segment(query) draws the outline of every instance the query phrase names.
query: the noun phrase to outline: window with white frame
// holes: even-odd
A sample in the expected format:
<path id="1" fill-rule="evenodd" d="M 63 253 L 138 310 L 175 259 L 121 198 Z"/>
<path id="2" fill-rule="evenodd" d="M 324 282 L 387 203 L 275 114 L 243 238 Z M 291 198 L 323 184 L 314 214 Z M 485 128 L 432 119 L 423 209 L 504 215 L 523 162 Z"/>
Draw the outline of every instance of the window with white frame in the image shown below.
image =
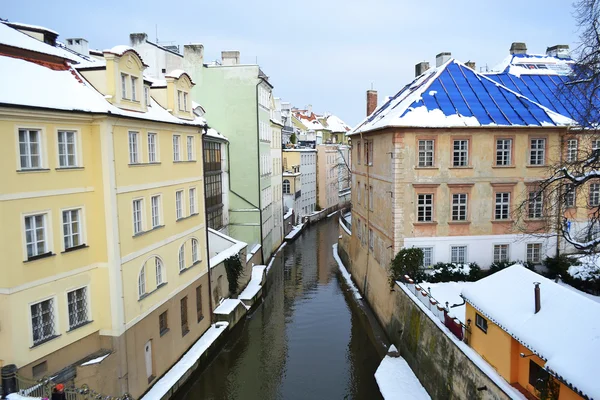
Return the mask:
<path id="1" fill-rule="evenodd" d="M 372 252 L 374 248 L 374 233 L 372 229 L 369 229 L 369 248 Z"/>
<path id="2" fill-rule="evenodd" d="M 188 111 L 188 94 L 187 92 L 183 92 L 183 103 L 184 111 Z"/>
<path id="3" fill-rule="evenodd" d="M 151 212 L 152 228 L 155 228 L 161 225 L 161 221 L 160 210 L 161 204 L 160 206 L 161 199 L 160 195 L 156 195 L 151 197 Z"/>
<path id="4" fill-rule="evenodd" d="M 496 166 L 510 166 L 512 162 L 512 139 L 496 139 Z"/>
<path id="5" fill-rule="evenodd" d="M 564 188 L 565 191 L 564 196 L 565 207 L 569 208 L 574 207 L 575 207 L 576 201 L 576 190 L 573 184 L 566 184 Z"/>
<path id="6" fill-rule="evenodd" d="M 183 111 L 182 102 L 182 92 L 183 91 L 179 90 L 177 92 L 178 110 Z"/>
<path id="7" fill-rule="evenodd" d="M 578 151 L 578 140 L 576 139 L 569 139 L 567 142 L 567 153 L 566 158 L 567 158 L 566 162 L 573 162 L 577 161 Z"/>
<path id="8" fill-rule="evenodd" d="M 67 293 L 68 309 L 69 325 L 69 329 L 74 329 L 85 324 L 89 321 L 88 310 L 87 289 L 88 288 L 84 287 L 79 289 L 74 290 Z"/>
<path id="9" fill-rule="evenodd" d="M 31 314 L 31 324 L 32 328 L 33 344 L 36 345 L 40 344 L 56 336 L 55 321 L 54 299 L 49 299 L 32 305 L 30 306 Z"/>
<path id="10" fill-rule="evenodd" d="M 530 150 L 529 165 L 544 165 L 545 161 L 545 146 L 546 140 L 538 138 L 539 139 L 530 139 Z"/>
<path id="11" fill-rule="evenodd" d="M 179 250 L 178 257 L 178 259 L 179 271 L 183 271 L 185 268 L 185 244 L 186 243 L 182 244 Z"/>
<path id="12" fill-rule="evenodd" d="M 146 289 L 145 268 L 145 264 L 140 271 L 138 277 L 138 296 L 139 298 L 143 297 L 146 293 Z"/>
<path id="13" fill-rule="evenodd" d="M 179 135 L 173 135 L 173 160 L 176 161 L 181 161 L 180 144 L 181 136 Z"/>
<path id="14" fill-rule="evenodd" d="M 129 134 L 129 160 L 130 164 L 136 164 L 140 162 L 139 151 L 139 133 L 134 131 L 130 131 Z"/>
<path id="15" fill-rule="evenodd" d="M 494 262 L 502 262 L 509 261 L 509 245 L 507 244 L 497 244 L 499 245 L 494 245 L 493 252 L 493 258 Z"/>
<path id="16" fill-rule="evenodd" d="M 176 192 L 176 219 L 180 219 L 183 218 L 183 190 L 181 190 Z"/>
<path id="17" fill-rule="evenodd" d="M 290 186 L 291 188 L 290 181 L 288 179 L 284 179 L 286 180 L 283 180 L 283 194 L 290 194 Z"/>
<path id="18" fill-rule="evenodd" d="M 357 203 L 360 204 L 361 204 L 361 192 L 362 188 L 360 182 L 361 181 L 357 181 Z"/>
<path id="19" fill-rule="evenodd" d="M 452 194 L 452 221 L 466 221 L 467 217 L 467 194 L 464 193 Z"/>
<path id="20" fill-rule="evenodd" d="M 58 131 L 58 145 L 59 163 L 59 167 L 63 168 L 76 167 L 77 165 L 77 156 L 76 131 Z"/>
<path id="21" fill-rule="evenodd" d="M 30 129 L 19 129 L 19 142 L 20 164 L 21 169 L 37 169 L 42 168 L 42 160 L 41 151 L 42 147 L 40 130 Z"/>
<path id="22" fill-rule="evenodd" d="M 600 183 L 591 183 L 589 187 L 589 205 L 592 206 L 599 206 L 600 204 Z"/>
<path id="23" fill-rule="evenodd" d="M 155 133 L 148 133 L 148 162 L 150 163 L 154 163 L 158 161 L 157 150 L 157 134 Z"/>
<path id="24" fill-rule="evenodd" d="M 192 161 L 195 160 L 195 154 L 194 141 L 194 137 L 192 136 L 187 136 L 187 159 L 188 161 Z"/>
<path id="25" fill-rule="evenodd" d="M 144 86 L 144 97 L 145 103 L 147 106 L 151 106 L 150 101 L 150 97 L 149 93 L 150 89 L 148 86 Z"/>
<path id="26" fill-rule="evenodd" d="M 163 264 L 161 259 L 157 257 L 154 258 L 155 265 L 156 281 L 156 285 L 157 287 L 164 283 L 163 274 Z"/>
<path id="27" fill-rule="evenodd" d="M 476 326 L 480 329 L 485 333 L 487 333 L 487 320 L 483 317 L 480 314 L 476 313 Z"/>
<path id="28" fill-rule="evenodd" d="M 510 213 L 510 192 L 497 192 L 495 195 L 495 209 L 494 218 L 497 220 L 504 220 L 509 219 Z"/>
<path id="29" fill-rule="evenodd" d="M 190 188 L 189 191 L 189 214 L 191 215 L 196 214 L 196 188 Z"/>
<path id="30" fill-rule="evenodd" d="M 143 221 L 142 217 L 143 213 L 142 208 L 142 199 L 135 199 L 137 200 L 133 200 L 133 229 L 134 235 L 142 232 L 143 230 Z"/>
<path id="31" fill-rule="evenodd" d="M 433 221 L 433 194 L 418 194 L 417 219 L 418 222 L 429 222 Z"/>
<path id="32" fill-rule="evenodd" d="M 127 75 L 125 74 L 121 74 L 121 83 L 122 99 L 126 99 L 128 98 L 127 93 Z"/>
<path id="33" fill-rule="evenodd" d="M 370 186 L 369 189 L 369 209 L 372 210 L 373 210 L 374 205 L 373 192 L 373 186 Z"/>
<path id="34" fill-rule="evenodd" d="M 539 264 L 541 262 L 542 256 L 542 247 L 541 243 L 528 243 L 527 245 L 526 252 L 527 250 L 526 259 L 527 261 L 535 264 Z"/>
<path id="35" fill-rule="evenodd" d="M 543 215 L 543 193 L 539 191 L 530 191 L 528 195 L 528 218 L 541 218 Z"/>
<path id="36" fill-rule="evenodd" d="M 191 239 L 192 258 L 192 262 L 195 263 L 199 261 L 199 243 L 197 239 Z"/>
<path id="37" fill-rule="evenodd" d="M 457 167 L 461 167 L 468 166 L 468 140 L 460 139 L 462 140 L 453 140 L 453 166 Z"/>
<path id="38" fill-rule="evenodd" d="M 451 249 L 451 261 L 452 263 L 463 264 L 467 262 L 467 246 L 452 246 Z"/>
<path id="39" fill-rule="evenodd" d="M 131 76 L 131 98 L 133 101 L 137 101 L 137 84 L 138 78 L 133 76 Z"/>
<path id="40" fill-rule="evenodd" d="M 418 167 L 432 167 L 434 164 L 434 140 L 419 140 L 418 143 L 419 154 L 418 155 Z"/>
<path id="41" fill-rule="evenodd" d="M 433 263 L 433 247 L 421 247 L 420 249 L 422 250 L 423 254 L 423 262 L 422 266 L 425 267 L 429 267 L 434 264 Z"/>
<path id="42" fill-rule="evenodd" d="M 46 214 L 33 215 L 25 216 L 24 220 L 25 224 L 25 232 L 27 255 L 28 259 L 49 253 L 48 238 L 47 240 L 48 234 L 46 230 L 47 218 Z"/>
<path id="43" fill-rule="evenodd" d="M 71 248 L 74 248 L 83 244 L 82 236 L 81 209 L 74 209 L 70 210 L 66 210 L 62 212 L 63 233 L 64 245 L 64 249 L 67 250 Z"/>

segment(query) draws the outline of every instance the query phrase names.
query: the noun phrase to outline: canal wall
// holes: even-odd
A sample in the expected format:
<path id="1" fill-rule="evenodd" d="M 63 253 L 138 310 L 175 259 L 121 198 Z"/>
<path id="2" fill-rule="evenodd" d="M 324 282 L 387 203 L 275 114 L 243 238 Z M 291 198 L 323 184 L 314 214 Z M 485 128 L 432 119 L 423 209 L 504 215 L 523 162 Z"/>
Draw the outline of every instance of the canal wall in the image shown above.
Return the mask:
<path id="1" fill-rule="evenodd" d="M 389 285 L 387 268 L 382 267 L 372 256 L 351 246 L 352 236 L 347 232 L 346 227 L 340 225 L 339 232 L 338 253 L 346 266 L 363 297 L 367 301 L 390 340 L 398 349 L 433 400 L 458 399 L 462 400 L 485 399 L 501 400 L 511 398 L 478 367 L 449 335 L 428 316 L 410 296 L 397 286 L 392 290 Z"/>

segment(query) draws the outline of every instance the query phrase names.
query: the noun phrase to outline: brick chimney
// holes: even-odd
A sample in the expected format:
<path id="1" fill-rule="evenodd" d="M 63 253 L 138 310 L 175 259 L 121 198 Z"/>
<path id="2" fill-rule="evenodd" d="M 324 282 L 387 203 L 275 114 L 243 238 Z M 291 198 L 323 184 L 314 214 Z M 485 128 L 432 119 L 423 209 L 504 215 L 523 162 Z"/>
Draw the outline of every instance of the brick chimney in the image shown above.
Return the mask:
<path id="1" fill-rule="evenodd" d="M 534 287 L 535 303 L 535 312 L 536 314 L 540 311 L 541 307 L 541 300 L 540 287 L 540 283 L 538 282 L 534 282 L 535 288 Z"/>
<path id="2" fill-rule="evenodd" d="M 222 65 L 236 65 L 240 64 L 240 52 L 238 51 L 222 51 Z"/>
<path id="3" fill-rule="evenodd" d="M 375 110 L 377 107 L 377 97 L 378 95 L 376 90 L 367 90 L 366 94 L 367 98 L 367 116 L 371 115 Z"/>
<path id="4" fill-rule="evenodd" d="M 473 61 L 468 61 L 464 64 L 468 67 L 473 70 L 476 70 L 476 63 Z"/>
<path id="5" fill-rule="evenodd" d="M 425 62 L 421 62 L 415 65 L 415 77 L 417 77 L 424 73 L 425 72 L 430 68 L 429 63 L 424 61 Z"/>
<path id="6" fill-rule="evenodd" d="M 513 42 L 511 45 L 510 49 L 510 53 L 511 55 L 518 54 L 526 54 L 527 52 L 527 48 L 525 43 L 523 42 Z"/>

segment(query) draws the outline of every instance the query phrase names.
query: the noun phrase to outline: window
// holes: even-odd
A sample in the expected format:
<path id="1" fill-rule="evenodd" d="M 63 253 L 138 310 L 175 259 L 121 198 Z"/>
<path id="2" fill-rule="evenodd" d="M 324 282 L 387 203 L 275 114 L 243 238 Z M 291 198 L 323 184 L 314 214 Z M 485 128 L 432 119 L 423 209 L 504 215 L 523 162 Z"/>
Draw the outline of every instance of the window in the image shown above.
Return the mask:
<path id="1" fill-rule="evenodd" d="M 168 311 L 165 311 L 159 315 L 159 331 L 161 337 L 169 331 L 168 324 Z"/>
<path id="2" fill-rule="evenodd" d="M 189 211 L 190 215 L 193 215 L 197 213 L 196 208 L 196 188 L 190 188 L 189 191 Z"/>
<path id="3" fill-rule="evenodd" d="M 372 252 L 374 248 L 374 234 L 372 229 L 369 229 L 369 248 Z"/>
<path id="4" fill-rule="evenodd" d="M 136 164 L 140 162 L 139 155 L 139 149 L 138 132 L 129 131 L 129 160 L 130 164 Z"/>
<path id="5" fill-rule="evenodd" d="M 494 245 L 494 251 L 493 256 L 494 262 L 502 262 L 509 261 L 509 245 L 507 244 L 502 244 L 500 245 Z"/>
<path id="6" fill-rule="evenodd" d="M 212 229 L 218 230 L 222 228 L 223 227 L 222 208 L 221 206 L 220 208 L 208 212 L 208 226 Z"/>
<path id="7" fill-rule="evenodd" d="M 359 140 L 357 143 L 357 161 L 360 166 L 361 163 L 361 144 Z"/>
<path id="8" fill-rule="evenodd" d="M 467 246 L 452 246 L 451 249 L 451 262 L 454 263 L 459 264 L 463 264 L 467 262 Z"/>
<path id="9" fill-rule="evenodd" d="M 180 302 L 181 316 L 181 322 L 182 336 L 184 336 L 189 332 L 188 323 L 188 319 L 187 300 L 187 296 L 183 298 L 182 298 Z"/>
<path id="10" fill-rule="evenodd" d="M 569 139 L 567 142 L 567 154 L 566 158 L 567 158 L 566 162 L 573 162 L 577 161 L 578 149 L 578 143 L 577 139 Z"/>
<path id="11" fill-rule="evenodd" d="M 480 329 L 485 333 L 487 333 L 487 320 L 483 317 L 480 314 L 476 313 L 476 326 Z"/>
<path id="12" fill-rule="evenodd" d="M 537 264 L 541 262 L 541 243 L 528 243 L 527 245 L 526 252 L 527 250 L 526 259 L 527 261 L 533 263 Z"/>
<path id="13" fill-rule="evenodd" d="M 547 385 L 547 382 L 551 379 L 549 373 L 542 367 L 536 363 L 532 360 L 530 360 L 529 365 L 529 374 L 528 381 L 530 385 L 531 385 L 538 391 Z"/>
<path id="14" fill-rule="evenodd" d="M 36 345 L 40 344 L 52 338 L 56 335 L 55 330 L 54 301 L 54 299 L 50 299 L 31 305 L 31 316 L 33 340 L 33 344 Z"/>
<path id="15" fill-rule="evenodd" d="M 541 218 L 543 209 L 543 193 L 536 191 L 530 191 L 528 197 L 529 197 L 528 206 L 528 218 Z"/>
<path id="16" fill-rule="evenodd" d="M 142 199 L 138 199 L 133 201 L 133 227 L 134 235 L 142 232 L 143 230 L 142 215 Z"/>
<path id="17" fill-rule="evenodd" d="M 365 165 L 367 165 L 372 166 L 373 164 L 373 143 L 374 142 L 365 140 L 364 142 L 365 156 Z"/>
<path id="18" fill-rule="evenodd" d="M 42 167 L 41 152 L 41 132 L 38 130 L 19 129 L 19 141 L 20 165 L 21 169 L 37 169 Z"/>
<path id="19" fill-rule="evenodd" d="M 461 167 L 468 166 L 468 140 L 453 140 L 453 166 L 457 167 Z"/>
<path id="20" fill-rule="evenodd" d="M 176 219 L 180 219 L 183 218 L 183 190 L 181 190 L 176 192 Z"/>
<path id="21" fill-rule="evenodd" d="M 512 139 L 498 139 L 496 142 L 496 166 L 510 166 L 512 162 Z"/>
<path id="22" fill-rule="evenodd" d="M 569 208 L 574 207 L 575 207 L 576 201 L 576 197 L 575 188 L 573 184 L 566 184 L 564 188 L 565 191 L 564 196 L 565 207 Z"/>
<path id="23" fill-rule="evenodd" d="M 85 324 L 85 323 L 89 322 L 87 304 L 87 287 L 81 288 L 67 293 L 68 306 L 69 326 L 70 329 L 74 329 Z"/>
<path id="24" fill-rule="evenodd" d="M 160 197 L 161 196 L 157 195 L 151 197 L 151 204 L 152 224 L 152 228 L 155 228 L 161 225 L 160 217 Z"/>
<path id="25" fill-rule="evenodd" d="M 433 163 L 434 151 L 434 140 L 419 140 L 418 143 L 419 152 L 418 157 L 418 167 L 431 167 L 435 164 Z"/>
<path id="26" fill-rule="evenodd" d="M 133 76 L 131 76 L 131 97 L 133 101 L 137 101 L 137 84 L 138 78 Z"/>
<path id="27" fill-rule="evenodd" d="M 157 154 L 157 134 L 155 133 L 148 133 L 148 162 L 150 163 L 154 163 L 158 161 Z"/>
<path id="28" fill-rule="evenodd" d="M 191 239 L 192 257 L 192 262 L 195 263 L 199 261 L 199 243 L 197 239 Z"/>
<path id="29" fill-rule="evenodd" d="M 182 111 L 183 110 L 182 105 L 182 91 L 178 90 L 177 93 L 178 106 L 178 110 Z"/>
<path id="30" fill-rule="evenodd" d="M 188 102 L 188 94 L 187 92 L 183 92 L 183 103 L 184 111 L 188 111 L 188 106 L 187 108 Z"/>
<path id="31" fill-rule="evenodd" d="M 589 205 L 592 206 L 596 206 L 600 205 L 600 184 L 598 183 L 591 183 L 589 189 Z"/>
<path id="32" fill-rule="evenodd" d="M 505 220 L 509 219 L 510 213 L 510 192 L 501 192 L 495 194 L 495 211 L 494 218 L 497 220 Z"/>
<path id="33" fill-rule="evenodd" d="M 185 268 L 185 242 L 180 248 L 179 250 L 178 257 L 179 271 L 183 271 Z"/>
<path id="34" fill-rule="evenodd" d="M 203 317 L 202 296 L 202 286 L 198 286 L 197 288 L 196 286 L 196 302 L 197 318 L 197 322 L 199 322 L 205 317 Z"/>
<path id="35" fill-rule="evenodd" d="M 38 215 L 25 216 L 25 230 L 27 253 L 28 259 L 43 255 L 49 252 L 47 240 L 46 223 L 46 214 L 38 214 Z"/>
<path id="36" fill-rule="evenodd" d="M 192 136 L 187 136 L 187 159 L 188 161 L 192 161 L 195 160 L 194 138 L 193 136 Z"/>
<path id="37" fill-rule="evenodd" d="M 369 209 L 372 210 L 373 210 L 373 202 L 374 204 L 373 195 L 373 186 L 370 186 L 369 189 Z"/>
<path id="38" fill-rule="evenodd" d="M 592 140 L 592 149 L 593 153 L 596 153 L 599 149 L 600 151 L 600 140 Z"/>
<path id="39" fill-rule="evenodd" d="M 361 204 L 361 185 L 359 180 L 357 183 L 357 203 L 360 204 Z"/>
<path id="40" fill-rule="evenodd" d="M 433 194 L 419 194 L 418 197 L 417 222 L 429 222 L 433 221 Z"/>
<path id="41" fill-rule="evenodd" d="M 466 221 L 467 217 L 467 194 L 452 194 L 452 221 Z"/>
<path id="42" fill-rule="evenodd" d="M 422 266 L 424 267 L 428 267 L 432 265 L 433 265 L 433 247 L 422 247 L 421 249 L 423 252 L 423 262 Z"/>
<path id="43" fill-rule="evenodd" d="M 58 143 L 59 163 L 59 167 L 64 168 L 73 167 L 77 167 L 76 144 L 76 132 L 72 131 L 58 131 Z"/>
<path id="44" fill-rule="evenodd" d="M 154 258 L 155 263 L 156 283 L 157 287 L 161 285 L 164 281 L 162 271 L 163 273 L 163 264 L 161 260 L 157 257 Z"/>
<path id="45" fill-rule="evenodd" d="M 121 85 L 122 95 L 122 99 L 127 99 L 127 75 L 125 74 L 121 74 Z"/>
<path id="46" fill-rule="evenodd" d="M 545 161 L 545 139 L 530 139 L 530 156 L 529 161 L 530 165 L 544 165 Z"/>
<path id="47" fill-rule="evenodd" d="M 288 179 L 284 179 L 286 180 L 283 180 L 283 194 L 290 194 L 290 181 Z"/>
<path id="48" fill-rule="evenodd" d="M 144 86 L 144 96 L 145 104 L 148 106 L 150 106 L 150 101 L 149 90 L 150 90 L 148 86 Z"/>
<path id="49" fill-rule="evenodd" d="M 62 212 L 63 228 L 64 248 L 65 250 L 79 246 L 83 243 L 81 233 L 81 214 L 80 209 L 75 209 L 73 210 L 67 210 Z"/>
<path id="50" fill-rule="evenodd" d="M 180 149 L 180 135 L 173 135 L 173 160 L 175 161 L 179 161 L 181 160 Z"/>
<path id="51" fill-rule="evenodd" d="M 138 297 L 141 298 L 146 294 L 146 290 L 145 271 L 145 264 L 140 271 L 139 275 L 138 276 Z"/>

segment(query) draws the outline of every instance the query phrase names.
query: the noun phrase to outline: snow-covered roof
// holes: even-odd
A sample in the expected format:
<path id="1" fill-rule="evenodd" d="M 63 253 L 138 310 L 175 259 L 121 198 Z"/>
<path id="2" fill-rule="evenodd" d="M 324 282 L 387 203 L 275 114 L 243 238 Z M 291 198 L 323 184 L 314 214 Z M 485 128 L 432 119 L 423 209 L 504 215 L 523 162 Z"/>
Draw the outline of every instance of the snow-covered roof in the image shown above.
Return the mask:
<path id="1" fill-rule="evenodd" d="M 144 80 L 146 80 L 150 82 L 152 88 L 165 87 L 167 86 L 166 80 L 148 76 L 144 75 Z"/>
<path id="2" fill-rule="evenodd" d="M 113 55 L 121 56 L 127 52 L 130 51 L 136 54 L 141 61 L 144 66 L 149 67 L 144 62 L 142 57 L 141 56 L 135 49 L 130 46 L 126 45 L 118 45 L 116 46 L 115 46 L 110 49 L 106 49 L 102 52 L 106 53 L 115 54 Z"/>
<path id="3" fill-rule="evenodd" d="M 489 126 L 516 127 L 531 126 L 561 126 L 573 123 L 571 119 L 557 113 L 504 86 L 482 74 L 476 72 L 457 60 L 451 59 L 439 67 L 428 70 L 402 89 L 388 101 L 379 107 L 353 130 L 348 135 L 389 127 L 466 127 Z"/>
<path id="4" fill-rule="evenodd" d="M 33 38 L 30 36 L 11 27 L 4 23 L 0 23 L 0 44 L 13 47 L 53 56 L 73 61 L 75 60 L 72 54 L 60 48 L 52 46 Z"/>
<path id="5" fill-rule="evenodd" d="M 58 32 L 55 31 L 41 26 L 16 22 L 12 22 L 6 21 L 5 23 L 13 27 L 18 29 L 21 28 L 25 30 L 29 30 L 44 31 L 51 33 L 58 36 Z"/>
<path id="6" fill-rule="evenodd" d="M 590 398 L 600 399 L 600 386 L 598 382 L 597 361 L 600 357 L 600 304 L 562 286 L 520 265 L 514 265 L 472 284 L 462 289 L 462 296 L 477 310 L 533 352 L 546 361 L 545 367 L 566 383 Z M 534 282 L 540 282 L 541 300 L 541 310 L 535 314 Z"/>
<path id="7" fill-rule="evenodd" d="M 84 55 L 74 51 L 68 48 L 64 43 L 57 41 L 56 46 L 62 49 L 67 52 L 71 55 L 71 60 L 76 63 L 75 68 L 79 70 L 82 69 L 102 67 L 106 67 L 106 61 L 103 59 L 99 59 L 95 57 Z"/>
<path id="8" fill-rule="evenodd" d="M 338 117 L 334 115 L 328 115 L 330 116 L 326 117 L 326 122 L 328 129 L 335 133 L 339 132 L 344 133 L 345 133 L 351 130 L 351 128 L 343 121 Z"/>
<path id="9" fill-rule="evenodd" d="M 322 130 L 326 128 L 319 122 L 317 115 L 311 112 L 297 112 L 296 115 L 297 119 L 305 126 L 307 130 Z"/>
<path id="10" fill-rule="evenodd" d="M 190 75 L 185 72 L 185 71 L 180 69 L 176 69 L 165 75 L 165 77 L 170 78 L 178 79 L 184 74 L 189 77 L 188 78 L 193 85 L 194 83 L 192 80 Z"/>
<path id="11" fill-rule="evenodd" d="M 207 136 L 217 139 L 225 141 L 228 141 L 228 139 L 216 130 L 212 128 L 209 128 L 207 131 Z"/>
<path id="12" fill-rule="evenodd" d="M 548 55 L 528 54 L 515 54 L 508 56 L 497 65 L 491 68 L 492 73 L 501 73 L 510 71 L 515 74 L 548 75 L 569 75 L 575 62 L 569 57 L 557 57 Z"/>

